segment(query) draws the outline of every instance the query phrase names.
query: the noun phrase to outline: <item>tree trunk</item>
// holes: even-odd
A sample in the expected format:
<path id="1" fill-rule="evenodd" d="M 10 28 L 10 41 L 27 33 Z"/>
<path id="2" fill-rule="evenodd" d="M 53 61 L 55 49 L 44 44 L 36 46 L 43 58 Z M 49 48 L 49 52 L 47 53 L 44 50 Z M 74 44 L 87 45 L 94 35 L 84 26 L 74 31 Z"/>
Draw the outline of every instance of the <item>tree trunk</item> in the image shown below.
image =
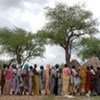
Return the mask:
<path id="1" fill-rule="evenodd" d="M 65 53 L 65 58 L 66 64 L 68 64 L 69 66 L 71 56 L 66 48 Z"/>
<path id="2" fill-rule="evenodd" d="M 17 63 L 20 64 L 21 64 L 21 55 L 19 54 L 17 54 Z"/>

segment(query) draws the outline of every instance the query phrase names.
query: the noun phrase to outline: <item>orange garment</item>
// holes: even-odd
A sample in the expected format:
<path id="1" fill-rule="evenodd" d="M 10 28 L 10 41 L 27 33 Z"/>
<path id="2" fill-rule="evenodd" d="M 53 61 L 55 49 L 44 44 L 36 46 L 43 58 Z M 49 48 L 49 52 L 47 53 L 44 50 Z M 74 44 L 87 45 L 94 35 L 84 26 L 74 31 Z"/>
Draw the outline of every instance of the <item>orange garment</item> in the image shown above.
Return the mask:
<path id="1" fill-rule="evenodd" d="M 63 85 L 62 83 L 63 88 L 62 86 L 63 92 L 62 90 L 63 94 L 65 94 L 69 92 L 69 83 L 70 73 L 70 69 L 68 68 L 64 68 L 63 71 L 63 78 L 62 76 L 63 80 Z"/>
<path id="2" fill-rule="evenodd" d="M 45 93 L 49 93 L 50 91 L 49 83 L 50 73 L 50 65 L 47 65 L 46 68 L 45 72 L 46 74 L 46 78 L 45 89 Z"/>
<path id="3" fill-rule="evenodd" d="M 86 80 L 86 72 L 85 67 L 83 67 L 79 70 L 80 82 L 80 92 L 85 92 L 85 88 Z"/>

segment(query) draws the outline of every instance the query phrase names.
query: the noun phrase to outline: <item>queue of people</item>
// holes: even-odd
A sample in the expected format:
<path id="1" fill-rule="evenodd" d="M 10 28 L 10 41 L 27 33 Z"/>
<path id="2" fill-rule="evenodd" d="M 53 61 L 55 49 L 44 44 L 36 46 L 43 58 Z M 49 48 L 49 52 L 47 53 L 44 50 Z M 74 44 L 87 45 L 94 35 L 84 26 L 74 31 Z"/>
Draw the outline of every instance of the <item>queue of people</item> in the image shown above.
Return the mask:
<path id="1" fill-rule="evenodd" d="M 74 64 L 70 69 L 67 64 L 61 67 L 57 64 L 56 65 L 51 67 L 49 64 L 44 68 L 44 66 L 40 66 L 40 68 L 38 71 L 36 63 L 34 66 L 30 66 L 27 64 L 26 64 L 22 67 L 21 65 L 17 67 L 16 64 L 14 64 L 10 66 L 6 64 L 4 64 L 1 71 L 0 76 L 1 95 L 43 95 L 41 94 L 50 95 L 75 95 L 73 96 L 78 95 L 84 96 L 87 95 L 93 96 L 100 95 L 100 69 L 98 66 L 96 70 L 91 66 L 84 67 L 80 67 L 76 69 L 76 67 Z"/>

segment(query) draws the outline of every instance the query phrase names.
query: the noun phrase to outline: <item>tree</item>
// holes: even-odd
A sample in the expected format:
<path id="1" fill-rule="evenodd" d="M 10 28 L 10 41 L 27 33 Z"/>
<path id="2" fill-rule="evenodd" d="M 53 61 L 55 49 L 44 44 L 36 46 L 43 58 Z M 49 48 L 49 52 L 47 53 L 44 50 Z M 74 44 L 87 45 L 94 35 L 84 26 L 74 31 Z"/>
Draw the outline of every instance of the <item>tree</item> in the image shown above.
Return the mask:
<path id="1" fill-rule="evenodd" d="M 79 56 L 80 57 L 84 60 L 89 58 L 93 56 L 98 57 L 100 60 L 100 39 L 93 37 L 89 37 L 91 38 L 83 38 L 80 44 L 81 46 L 81 48 L 78 54 Z"/>
<path id="2" fill-rule="evenodd" d="M 39 36 L 35 34 L 33 34 L 24 30 L 24 29 L 19 28 L 11 29 L 5 28 L 1 28 L 0 31 L 0 41 L 1 53 L 3 53 L 10 54 L 8 55 L 14 57 L 12 58 L 16 57 L 16 59 L 18 63 L 18 64 L 22 64 L 23 63 L 27 60 L 32 57 L 36 57 L 41 56 L 43 55 L 44 47 L 44 43 L 41 41 Z"/>
<path id="3" fill-rule="evenodd" d="M 48 6 L 46 13 L 46 18 L 48 19 L 48 23 L 47 21 L 46 25 L 42 31 L 42 35 L 44 30 L 45 35 L 51 43 L 60 45 L 65 51 L 65 59 L 66 63 L 69 63 L 70 61 L 72 49 L 74 48 L 80 37 L 81 37 L 87 34 L 87 35 L 91 35 L 97 32 L 98 32 L 97 27 L 96 29 L 97 23 L 96 19 L 93 19 L 93 15 L 90 11 L 86 10 L 85 10 L 84 6 L 80 5 L 82 6 L 76 5 L 72 6 L 68 6 L 64 4 L 58 3 L 60 4 L 58 4 L 53 8 L 49 8 Z"/>

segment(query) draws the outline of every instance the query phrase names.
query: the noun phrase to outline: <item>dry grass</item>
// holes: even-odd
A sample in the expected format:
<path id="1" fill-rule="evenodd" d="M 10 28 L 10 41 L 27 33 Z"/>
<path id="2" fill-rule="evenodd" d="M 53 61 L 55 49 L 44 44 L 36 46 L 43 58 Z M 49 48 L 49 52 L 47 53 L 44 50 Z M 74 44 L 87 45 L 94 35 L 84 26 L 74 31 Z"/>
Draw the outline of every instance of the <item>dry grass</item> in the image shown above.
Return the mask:
<path id="1" fill-rule="evenodd" d="M 85 97 L 75 97 L 74 99 L 66 97 L 60 96 L 55 96 L 57 97 L 53 96 L 0 96 L 0 100 L 100 100 L 100 97 L 91 97 L 93 98 Z"/>
<path id="2" fill-rule="evenodd" d="M 49 96 L 48 96 L 0 96 L 0 100 L 70 100 L 65 97 L 61 97 Z M 75 99 L 70 99 L 73 100 Z"/>

